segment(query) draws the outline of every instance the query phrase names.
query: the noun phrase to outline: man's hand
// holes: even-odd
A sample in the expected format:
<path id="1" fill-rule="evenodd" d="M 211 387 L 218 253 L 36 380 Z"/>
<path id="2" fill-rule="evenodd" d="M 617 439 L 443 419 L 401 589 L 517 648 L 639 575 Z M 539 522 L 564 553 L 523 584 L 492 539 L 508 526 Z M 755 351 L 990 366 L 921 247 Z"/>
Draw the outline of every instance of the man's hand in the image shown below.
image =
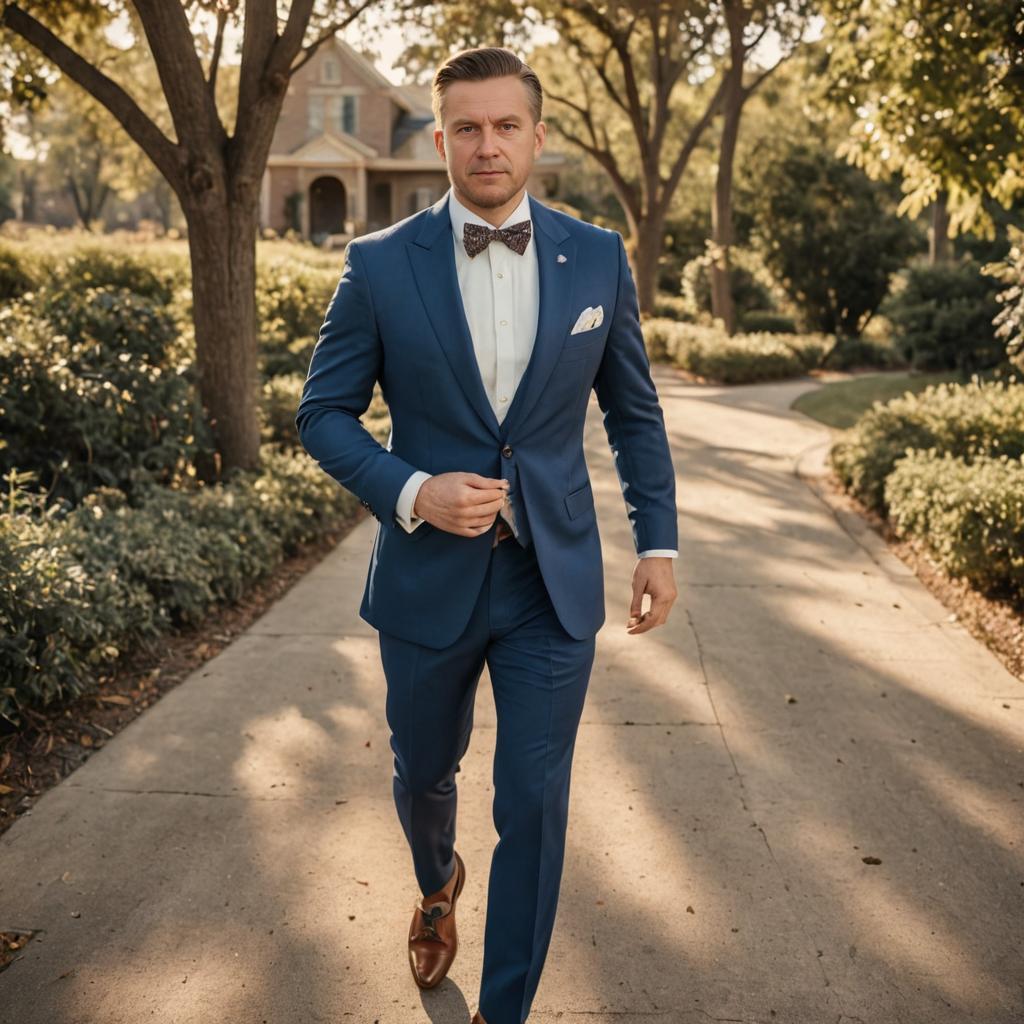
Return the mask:
<path id="1" fill-rule="evenodd" d="M 627 632 L 631 634 L 643 633 L 666 622 L 671 607 L 677 596 L 672 557 L 651 556 L 638 559 L 633 575 L 633 593 Z M 648 611 L 641 614 L 644 593 L 651 595 L 651 606 Z"/>
<path id="2" fill-rule="evenodd" d="M 506 479 L 487 478 L 473 472 L 449 472 L 434 475 L 423 482 L 417 493 L 412 513 L 441 529 L 463 536 L 474 537 L 484 533 L 494 524 L 496 516 L 507 499 L 509 483 Z"/>

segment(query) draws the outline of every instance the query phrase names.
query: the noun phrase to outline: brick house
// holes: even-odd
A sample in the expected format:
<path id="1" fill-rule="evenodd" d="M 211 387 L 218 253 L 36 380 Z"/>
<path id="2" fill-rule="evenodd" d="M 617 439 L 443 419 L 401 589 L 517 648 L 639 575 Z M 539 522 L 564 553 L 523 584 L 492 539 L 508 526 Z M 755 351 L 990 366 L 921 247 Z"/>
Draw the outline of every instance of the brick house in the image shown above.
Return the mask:
<path id="1" fill-rule="evenodd" d="M 387 226 L 434 203 L 449 187 L 446 169 L 434 146 L 429 86 L 396 86 L 386 79 L 369 60 L 337 36 L 325 44 L 292 77 L 275 133 L 261 187 L 260 224 L 280 233 L 292 228 L 313 242 L 336 242 Z M 545 148 L 537 162 L 527 188 L 540 199 L 554 195 L 566 158 Z"/>

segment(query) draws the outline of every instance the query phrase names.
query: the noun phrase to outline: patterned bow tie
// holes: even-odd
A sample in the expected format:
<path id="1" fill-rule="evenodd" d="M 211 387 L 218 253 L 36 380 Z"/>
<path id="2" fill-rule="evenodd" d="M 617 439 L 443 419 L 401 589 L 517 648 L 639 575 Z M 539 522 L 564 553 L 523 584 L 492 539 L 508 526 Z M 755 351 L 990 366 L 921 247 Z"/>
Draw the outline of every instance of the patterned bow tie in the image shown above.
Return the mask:
<path id="1" fill-rule="evenodd" d="M 470 222 L 464 223 L 463 240 L 466 251 L 471 258 L 481 253 L 494 240 L 502 241 L 511 249 L 520 255 L 524 254 L 531 235 L 531 220 L 525 220 L 507 227 L 495 229 L 488 226 Z"/>

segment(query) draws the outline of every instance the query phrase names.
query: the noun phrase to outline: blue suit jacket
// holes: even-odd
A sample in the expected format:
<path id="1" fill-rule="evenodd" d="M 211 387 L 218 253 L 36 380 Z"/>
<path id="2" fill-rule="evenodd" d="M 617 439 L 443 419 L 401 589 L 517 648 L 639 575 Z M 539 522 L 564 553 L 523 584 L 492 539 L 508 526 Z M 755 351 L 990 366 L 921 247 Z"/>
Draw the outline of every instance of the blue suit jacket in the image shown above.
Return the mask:
<path id="1" fill-rule="evenodd" d="M 620 234 L 573 218 L 530 197 L 540 284 L 539 324 L 531 358 L 500 426 L 481 379 L 459 290 L 447 193 L 436 204 L 388 228 L 355 239 L 348 245 L 346 264 L 320 331 L 295 421 L 302 444 L 328 474 L 354 493 L 378 520 L 359 616 L 376 628 L 436 649 L 453 643 L 466 627 L 489 561 L 493 530 L 472 539 L 423 523 L 410 534 L 393 518 L 397 497 L 408 478 L 417 468 L 434 474 L 464 470 L 510 481 L 510 490 L 520 490 L 542 575 L 561 624 L 578 640 L 596 634 L 605 619 L 602 551 L 582 439 L 590 392 L 596 390 L 637 550 L 678 548 L 674 466 L 639 324 L 636 292 Z M 378 379 L 393 422 L 390 445 L 382 446 L 360 423 Z M 586 306 L 604 306 L 604 322 L 596 328 L 571 335 L 577 316 Z"/>

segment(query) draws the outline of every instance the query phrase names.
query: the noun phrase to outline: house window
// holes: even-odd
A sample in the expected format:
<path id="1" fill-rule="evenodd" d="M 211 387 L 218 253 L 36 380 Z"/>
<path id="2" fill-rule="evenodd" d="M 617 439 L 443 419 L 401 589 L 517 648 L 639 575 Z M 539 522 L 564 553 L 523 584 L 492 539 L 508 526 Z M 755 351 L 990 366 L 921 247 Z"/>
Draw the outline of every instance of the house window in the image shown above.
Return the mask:
<path id="1" fill-rule="evenodd" d="M 351 94 L 329 96 L 327 100 L 327 123 L 333 129 L 350 134 L 355 134 L 357 129 L 357 97 Z"/>
<path id="2" fill-rule="evenodd" d="M 336 83 L 340 80 L 339 67 L 337 60 L 332 56 L 327 56 L 324 61 L 322 67 L 322 81 L 325 83 Z"/>
<path id="3" fill-rule="evenodd" d="M 324 97 L 321 95 L 314 95 L 309 96 L 308 111 L 308 126 L 311 131 L 323 131 L 324 125 Z"/>
<path id="4" fill-rule="evenodd" d="M 357 130 L 357 96 L 353 94 L 346 94 L 341 97 L 341 122 L 340 126 L 342 131 L 349 134 L 355 134 Z"/>

